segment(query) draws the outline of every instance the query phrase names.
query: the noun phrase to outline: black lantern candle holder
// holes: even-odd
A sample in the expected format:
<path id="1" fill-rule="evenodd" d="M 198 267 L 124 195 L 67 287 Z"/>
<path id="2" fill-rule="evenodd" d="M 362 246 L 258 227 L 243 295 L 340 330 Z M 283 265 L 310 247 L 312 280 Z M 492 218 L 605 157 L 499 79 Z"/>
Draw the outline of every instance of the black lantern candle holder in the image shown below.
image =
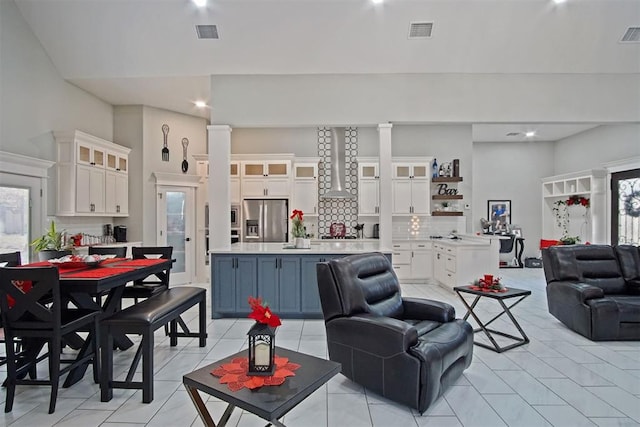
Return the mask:
<path id="1" fill-rule="evenodd" d="M 263 323 L 256 322 L 248 332 L 249 341 L 248 356 L 248 375 L 261 376 L 271 376 L 275 371 L 275 365 L 274 361 L 275 351 L 275 328 Z"/>

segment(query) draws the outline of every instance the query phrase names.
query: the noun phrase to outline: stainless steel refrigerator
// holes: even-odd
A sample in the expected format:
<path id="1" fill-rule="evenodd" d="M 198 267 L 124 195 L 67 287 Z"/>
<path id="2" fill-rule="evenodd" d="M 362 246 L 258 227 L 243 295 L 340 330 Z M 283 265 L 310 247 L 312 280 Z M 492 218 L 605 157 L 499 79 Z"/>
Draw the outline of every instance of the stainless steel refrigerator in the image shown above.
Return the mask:
<path id="1" fill-rule="evenodd" d="M 288 242 L 288 226 L 289 222 L 288 203 L 288 199 L 245 199 L 243 202 L 243 242 Z"/>

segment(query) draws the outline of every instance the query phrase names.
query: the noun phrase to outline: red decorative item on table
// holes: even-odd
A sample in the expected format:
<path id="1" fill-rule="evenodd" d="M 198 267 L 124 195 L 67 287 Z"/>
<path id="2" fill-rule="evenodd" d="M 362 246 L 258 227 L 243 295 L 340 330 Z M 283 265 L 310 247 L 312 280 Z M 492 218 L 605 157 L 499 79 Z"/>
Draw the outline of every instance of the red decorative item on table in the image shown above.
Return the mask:
<path id="1" fill-rule="evenodd" d="M 249 375 L 268 376 L 273 376 L 275 369 L 275 333 L 276 329 L 281 323 L 279 317 L 271 312 L 267 304 L 263 304 L 262 299 L 258 298 L 249 297 L 248 301 L 252 310 L 248 317 L 257 321 L 248 332 L 248 365 L 247 372 Z"/>
<path id="2" fill-rule="evenodd" d="M 275 386 L 283 384 L 286 378 L 290 376 L 295 376 L 294 371 L 301 367 L 299 364 L 291 362 L 286 358 L 275 355 L 275 372 L 270 376 L 256 376 L 248 375 L 248 368 L 249 364 L 247 358 L 235 358 L 229 363 L 223 364 L 212 371 L 211 374 L 220 378 L 220 383 L 225 384 L 233 391 L 237 391 L 243 388 L 253 389 L 265 386 Z"/>
<path id="3" fill-rule="evenodd" d="M 475 280 L 471 285 L 471 289 L 474 290 L 488 292 L 506 292 L 508 289 L 502 285 L 499 278 L 489 274 L 485 274 L 482 278 Z"/>

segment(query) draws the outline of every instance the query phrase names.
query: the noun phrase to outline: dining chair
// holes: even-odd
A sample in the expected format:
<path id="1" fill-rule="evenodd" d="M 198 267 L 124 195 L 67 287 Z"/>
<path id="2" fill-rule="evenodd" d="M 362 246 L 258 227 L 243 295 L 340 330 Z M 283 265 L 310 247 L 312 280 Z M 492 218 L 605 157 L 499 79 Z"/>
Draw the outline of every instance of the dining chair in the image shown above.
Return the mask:
<path id="1" fill-rule="evenodd" d="M 5 346 L 7 358 L 7 370 L 5 412 L 12 412 L 16 385 L 51 385 L 49 413 L 53 413 L 55 409 L 60 377 L 72 369 L 84 364 L 93 363 L 94 379 L 97 383 L 99 377 L 98 320 L 101 311 L 62 307 L 58 268 L 54 267 L 3 267 L 0 279 L 0 302 L 1 314 L 5 332 Z M 84 356 L 73 359 L 61 359 L 62 338 L 67 335 L 84 329 L 91 331 L 88 338 L 91 349 Z M 21 378 L 37 360 L 37 356 L 48 343 L 49 380 Z M 21 339 L 27 348 L 22 354 L 16 354 L 14 344 L 17 339 Z M 17 284 L 30 281 L 31 289 L 25 293 Z M 10 305 L 8 296 L 16 303 Z M 62 364 L 69 365 L 62 368 Z"/>
<path id="2" fill-rule="evenodd" d="M 128 298 L 133 299 L 136 304 L 139 299 L 146 299 L 163 291 L 169 288 L 170 268 L 164 271 L 133 282 L 133 284 L 125 287 L 122 298 Z M 172 259 L 173 246 L 162 246 L 160 247 L 132 247 L 132 259 L 154 258 Z"/>
<path id="3" fill-rule="evenodd" d="M 108 256 L 113 255 L 114 258 L 126 258 L 127 246 L 109 247 L 93 246 L 89 246 L 88 253 L 90 255 L 99 255 Z M 96 301 L 99 305 L 102 305 L 102 298 L 103 294 L 95 295 Z"/>
<path id="4" fill-rule="evenodd" d="M 125 287 L 122 298 L 132 298 L 136 304 L 139 299 L 146 299 L 166 290 L 169 288 L 170 268 L 160 273 L 157 273 L 144 279 L 136 281 L 131 285 Z M 172 259 L 173 246 L 160 246 L 158 247 L 132 247 L 132 259 L 154 258 Z M 190 334 L 189 328 L 180 316 L 176 321 L 185 334 Z M 165 325 L 165 334 L 169 336 L 169 330 L 168 325 Z"/>
<path id="5" fill-rule="evenodd" d="M 110 247 L 90 246 L 88 250 L 88 255 L 112 255 L 116 258 L 126 258 L 127 246 L 114 247 Z"/>
<path id="6" fill-rule="evenodd" d="M 21 254 L 18 250 L 17 252 L 5 253 L 0 254 L 0 267 L 15 267 L 21 265 Z M 6 364 L 6 356 L 0 356 L 0 366 Z M 4 337 L 4 331 L 0 339 L 0 344 L 5 342 Z M 20 343 L 17 343 L 16 351 L 19 351 Z M 0 329 L 2 329 L 2 324 L 0 318 Z"/>

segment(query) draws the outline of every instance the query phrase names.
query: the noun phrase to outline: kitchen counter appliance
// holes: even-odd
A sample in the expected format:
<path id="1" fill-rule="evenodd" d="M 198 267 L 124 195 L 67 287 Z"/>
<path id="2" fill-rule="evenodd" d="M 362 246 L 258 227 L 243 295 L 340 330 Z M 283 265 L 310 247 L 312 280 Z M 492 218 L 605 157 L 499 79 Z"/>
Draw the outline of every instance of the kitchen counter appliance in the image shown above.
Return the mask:
<path id="1" fill-rule="evenodd" d="M 113 227 L 113 235 L 116 242 L 127 242 L 127 226 L 117 225 Z"/>
<path id="2" fill-rule="evenodd" d="M 288 199 L 245 199 L 243 202 L 243 210 L 244 232 L 242 238 L 242 242 L 288 242 L 289 211 L 288 213 Z"/>

